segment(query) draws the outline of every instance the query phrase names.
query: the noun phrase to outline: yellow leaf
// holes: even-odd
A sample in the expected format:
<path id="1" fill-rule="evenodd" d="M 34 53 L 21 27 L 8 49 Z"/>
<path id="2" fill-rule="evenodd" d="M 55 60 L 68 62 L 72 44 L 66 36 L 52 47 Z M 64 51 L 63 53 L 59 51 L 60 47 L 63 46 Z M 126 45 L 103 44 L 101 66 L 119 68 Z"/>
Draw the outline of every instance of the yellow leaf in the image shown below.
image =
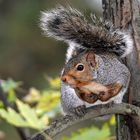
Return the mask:
<path id="1" fill-rule="evenodd" d="M 31 89 L 30 87 L 29 94 L 24 97 L 24 101 L 28 103 L 30 103 L 35 102 L 39 100 L 41 96 L 40 93 L 40 91 L 33 87 Z"/>
<path id="2" fill-rule="evenodd" d="M 115 125 L 116 124 L 115 115 L 113 115 L 110 120 L 109 122 L 111 125 Z"/>

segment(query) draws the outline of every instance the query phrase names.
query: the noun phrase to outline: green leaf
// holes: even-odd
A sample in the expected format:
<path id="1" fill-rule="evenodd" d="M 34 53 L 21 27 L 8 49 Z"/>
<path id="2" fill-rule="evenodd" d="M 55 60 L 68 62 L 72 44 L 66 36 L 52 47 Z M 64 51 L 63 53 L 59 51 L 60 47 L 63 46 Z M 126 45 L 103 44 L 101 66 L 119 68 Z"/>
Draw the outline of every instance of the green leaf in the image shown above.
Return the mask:
<path id="1" fill-rule="evenodd" d="M 16 94 L 14 90 L 15 89 L 10 89 L 9 91 L 8 98 L 10 102 L 14 102 L 16 99 Z"/>
<path id="2" fill-rule="evenodd" d="M 4 105 L 2 101 L 0 101 L 0 108 L 4 108 Z"/>
<path id="3" fill-rule="evenodd" d="M 29 93 L 24 97 L 24 101 L 27 103 L 39 102 L 37 101 L 39 101 L 41 96 L 40 91 L 33 87 L 31 89 L 30 87 Z"/>
<path id="4" fill-rule="evenodd" d="M 40 113 L 44 112 L 48 112 L 53 110 L 59 105 L 60 101 L 60 92 L 51 90 L 49 91 L 44 91 L 42 96 L 39 101 L 36 107 L 37 111 L 41 112 Z"/>
<path id="5" fill-rule="evenodd" d="M 109 120 L 110 125 L 115 125 L 116 124 L 115 115 L 113 115 L 110 120 L 110 122 Z"/>
<path id="6" fill-rule="evenodd" d="M 19 100 L 17 100 L 16 103 L 19 110 L 19 111 L 24 118 L 29 124 L 32 128 L 39 129 L 41 129 L 45 127 L 45 123 L 44 125 L 43 122 L 39 120 L 40 119 L 36 116 L 38 115 L 36 114 L 34 109 L 33 109 L 28 105 L 24 103 Z"/>
<path id="7" fill-rule="evenodd" d="M 108 140 L 108 139 L 110 135 L 110 131 L 108 126 L 106 124 L 100 131 L 100 129 L 95 127 L 85 128 L 81 129 L 74 133 L 72 133 L 71 137 L 64 137 L 60 140 Z"/>
<path id="8" fill-rule="evenodd" d="M 21 82 L 16 82 L 13 80 L 9 78 L 9 79 L 5 81 L 3 79 L 2 82 L 2 87 L 5 92 L 9 92 L 11 89 L 15 89 L 21 85 L 23 83 Z"/>
<path id="9" fill-rule="evenodd" d="M 5 109 L 0 109 L 0 116 L 8 122 L 13 125 L 21 127 L 27 127 L 28 125 L 20 115 L 21 114 L 19 114 L 14 110 L 12 108 L 8 108 L 7 112 Z"/>
<path id="10" fill-rule="evenodd" d="M 54 79 L 50 79 L 49 82 L 50 86 L 55 89 L 61 88 L 60 87 L 60 78 L 56 78 Z"/>

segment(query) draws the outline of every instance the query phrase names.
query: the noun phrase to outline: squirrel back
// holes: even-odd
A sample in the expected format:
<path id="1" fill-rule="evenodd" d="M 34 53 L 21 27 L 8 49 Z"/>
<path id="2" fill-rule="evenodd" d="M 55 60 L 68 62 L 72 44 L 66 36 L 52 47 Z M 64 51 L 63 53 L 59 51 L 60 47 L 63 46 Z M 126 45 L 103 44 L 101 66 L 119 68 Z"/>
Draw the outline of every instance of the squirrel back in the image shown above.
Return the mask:
<path id="1" fill-rule="evenodd" d="M 104 52 L 109 52 L 114 53 L 119 56 L 121 57 L 125 57 L 127 55 L 131 52 L 132 52 L 133 46 L 133 41 L 132 41 L 130 33 L 127 31 L 123 31 L 119 29 L 117 29 L 111 24 L 110 23 L 96 17 L 97 16 L 92 16 L 92 24 L 88 22 L 85 18 L 82 13 L 77 10 L 70 7 L 66 8 L 65 8 L 61 6 L 55 9 L 49 11 L 43 12 L 42 13 L 40 21 L 41 21 L 40 26 L 46 35 L 50 36 L 57 39 L 58 40 L 62 40 L 73 46 L 78 46 L 79 48 L 86 49 L 91 49 L 95 51 L 93 52 L 99 52 L 97 51 Z"/>

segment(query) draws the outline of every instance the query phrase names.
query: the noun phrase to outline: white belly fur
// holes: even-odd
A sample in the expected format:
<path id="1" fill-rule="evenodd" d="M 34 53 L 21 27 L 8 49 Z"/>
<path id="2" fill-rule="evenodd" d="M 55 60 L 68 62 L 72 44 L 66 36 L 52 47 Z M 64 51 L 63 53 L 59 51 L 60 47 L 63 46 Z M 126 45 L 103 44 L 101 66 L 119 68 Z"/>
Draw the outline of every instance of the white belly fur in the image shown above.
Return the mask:
<path id="1" fill-rule="evenodd" d="M 99 94 L 101 91 L 105 91 L 106 93 L 107 89 L 104 85 L 103 85 L 99 83 L 93 82 L 91 82 L 91 83 L 82 87 L 82 88 L 87 90 L 93 93 Z"/>

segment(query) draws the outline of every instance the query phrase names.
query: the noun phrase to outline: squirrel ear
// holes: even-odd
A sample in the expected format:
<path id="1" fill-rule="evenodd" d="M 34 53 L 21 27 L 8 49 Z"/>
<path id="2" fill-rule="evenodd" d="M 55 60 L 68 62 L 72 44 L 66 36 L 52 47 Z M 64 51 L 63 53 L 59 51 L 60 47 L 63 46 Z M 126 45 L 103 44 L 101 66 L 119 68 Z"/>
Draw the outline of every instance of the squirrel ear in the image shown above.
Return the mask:
<path id="1" fill-rule="evenodd" d="M 94 52 L 90 51 L 92 52 L 88 52 L 86 55 L 86 60 L 92 67 L 96 67 L 97 64 Z"/>

